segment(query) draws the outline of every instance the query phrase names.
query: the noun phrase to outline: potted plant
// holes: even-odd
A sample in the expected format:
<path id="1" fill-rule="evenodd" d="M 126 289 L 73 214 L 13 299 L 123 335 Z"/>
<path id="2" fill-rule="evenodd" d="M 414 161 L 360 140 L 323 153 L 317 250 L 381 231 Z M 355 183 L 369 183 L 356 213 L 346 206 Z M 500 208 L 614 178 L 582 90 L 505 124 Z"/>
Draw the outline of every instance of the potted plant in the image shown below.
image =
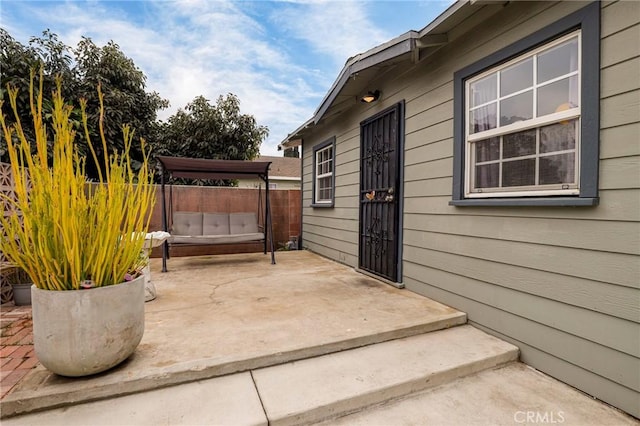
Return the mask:
<path id="1" fill-rule="evenodd" d="M 143 143 L 144 162 L 138 171 L 133 170 L 130 155 L 132 133 L 128 127 L 123 127 L 124 151 L 109 153 L 103 133 L 100 140 L 105 159 L 100 162 L 89 136 L 84 102 L 80 101 L 84 133 L 91 154 L 88 159 L 77 151 L 74 142 L 76 133 L 71 117 L 72 107 L 62 100 L 60 81 L 52 97 L 51 119 L 53 131 L 48 133 L 44 122 L 41 73 L 39 94 L 34 95 L 34 76 L 32 72 L 30 98 L 36 136 L 34 141 L 26 140 L 19 122 L 11 126 L 0 116 L 2 132 L 7 144 L 15 185 L 15 200 L 7 199 L 21 215 L 15 214 L 0 218 L 0 223 L 6 230 L 1 249 L 10 261 L 28 273 L 34 283 L 32 290 L 33 327 L 35 352 L 40 362 L 52 372 L 66 376 L 84 376 L 107 370 L 121 362 L 133 353 L 144 333 L 144 277 L 140 275 L 147 259 L 141 255 L 155 194 L 148 162 L 148 154 Z M 88 185 L 85 175 L 86 161 L 95 161 L 99 174 L 99 182 Z M 9 99 L 15 112 L 17 90 L 9 88 Z M 102 129 L 102 96 L 98 87 L 101 108 L 100 125 Z"/>
<path id="2" fill-rule="evenodd" d="M 30 277 L 22 268 L 16 267 L 12 267 L 6 276 L 7 280 L 12 286 L 14 304 L 17 306 L 31 305 L 31 287 L 33 283 Z"/>

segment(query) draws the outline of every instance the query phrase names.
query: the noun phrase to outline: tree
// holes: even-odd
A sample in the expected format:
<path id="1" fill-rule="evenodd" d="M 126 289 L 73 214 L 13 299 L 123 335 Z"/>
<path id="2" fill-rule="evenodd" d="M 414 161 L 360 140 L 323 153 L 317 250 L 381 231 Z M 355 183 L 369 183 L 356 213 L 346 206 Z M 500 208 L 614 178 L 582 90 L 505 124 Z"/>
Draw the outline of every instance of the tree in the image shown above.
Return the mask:
<path id="1" fill-rule="evenodd" d="M 4 100 L 1 113 L 5 115 L 8 124 L 15 124 L 15 115 L 8 101 L 7 88 L 9 84 L 19 90 L 16 100 L 16 113 L 23 123 L 31 123 L 31 112 L 29 100 L 30 78 L 32 71 L 42 70 L 44 105 L 45 114 L 44 118 L 50 121 L 52 106 L 48 99 L 56 86 L 55 77 L 61 76 L 63 96 L 71 96 L 76 86 L 75 76 L 71 66 L 72 58 L 69 51 L 69 47 L 58 40 L 57 35 L 48 30 L 44 31 L 42 37 L 31 37 L 28 47 L 23 45 L 11 37 L 8 32 L 0 28 L 0 62 L 2 66 L 0 81 L 0 100 Z M 7 161 L 6 141 L 2 140 L 0 144 L 0 160 Z M 34 129 L 26 125 L 23 130 L 28 140 L 35 140 Z M 36 96 L 40 84 L 34 84 L 34 88 Z"/>
<path id="2" fill-rule="evenodd" d="M 219 96 L 215 105 L 211 105 L 207 99 L 202 96 L 197 97 L 183 109 L 180 109 L 164 123 L 158 138 L 153 145 L 155 154 L 198 158 L 233 160 L 252 160 L 257 157 L 261 143 L 268 135 L 268 128 L 258 124 L 252 115 L 240 113 L 240 99 L 231 93 L 226 96 Z"/>
<path id="3" fill-rule="evenodd" d="M 145 92 L 146 77 L 130 58 L 126 57 L 117 44 L 112 41 L 99 48 L 90 38 L 83 37 L 75 50 L 76 64 L 76 72 L 78 76 L 77 96 L 87 100 L 87 111 L 91 139 L 95 140 L 99 139 L 100 104 L 96 88 L 99 84 L 104 97 L 104 115 L 103 130 L 110 150 L 123 151 L 122 125 L 127 124 L 135 131 L 131 154 L 133 167 L 137 169 L 142 163 L 139 139 L 144 138 L 151 144 L 158 131 L 157 111 L 168 107 L 168 101 L 160 97 L 157 92 Z M 103 156 L 102 148 L 97 148 L 99 161 Z"/>
<path id="4" fill-rule="evenodd" d="M 135 130 L 133 147 L 130 153 L 136 170 L 142 163 L 139 140 L 144 137 L 151 144 L 158 130 L 157 111 L 168 106 L 168 101 L 162 98 L 155 92 L 145 92 L 146 76 L 120 49 L 113 41 L 100 48 L 90 39 L 83 37 L 74 50 L 59 41 L 57 35 L 46 29 L 41 37 L 32 37 L 27 47 L 15 40 L 4 30 L 0 30 L 0 57 L 2 65 L 2 87 L 0 91 L 0 99 L 6 98 L 6 85 L 10 84 L 19 89 L 18 102 L 18 115 L 22 122 L 31 122 L 31 113 L 28 101 L 30 71 L 42 71 L 44 98 L 49 99 L 57 77 L 61 80 L 63 96 L 76 107 L 71 117 L 77 124 L 77 128 L 81 131 L 79 103 L 80 99 L 86 99 L 89 134 L 94 142 L 100 138 L 99 120 L 100 116 L 100 105 L 97 88 L 100 84 L 104 99 L 104 131 L 108 151 L 123 151 L 123 125 L 128 124 Z M 88 145 L 84 137 L 76 137 L 76 147 L 81 154 L 88 154 Z M 97 167 L 92 161 L 87 163 L 87 176 L 94 179 L 97 175 Z M 6 101 L 1 108 L 9 124 L 15 121 Z M 99 164 L 103 164 L 104 153 L 100 144 L 96 144 Z M 0 145 L 0 161 L 7 161 L 5 147 Z M 32 129 L 24 129 L 28 140 L 34 140 Z M 44 104 L 45 114 L 52 105 Z"/>

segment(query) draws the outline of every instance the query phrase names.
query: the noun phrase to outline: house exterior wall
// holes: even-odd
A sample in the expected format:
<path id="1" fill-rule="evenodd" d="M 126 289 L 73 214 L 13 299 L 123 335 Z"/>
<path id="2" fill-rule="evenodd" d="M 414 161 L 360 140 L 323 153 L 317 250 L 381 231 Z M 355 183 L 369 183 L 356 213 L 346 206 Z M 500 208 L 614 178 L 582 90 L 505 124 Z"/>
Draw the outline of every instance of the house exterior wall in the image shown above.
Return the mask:
<path id="1" fill-rule="evenodd" d="M 275 189 L 280 190 L 284 190 L 295 189 L 299 190 L 301 188 L 301 184 L 299 179 L 280 179 L 277 177 L 270 177 L 269 181 L 273 190 L 273 184 L 275 184 Z M 255 188 L 262 187 L 264 190 L 264 182 L 259 179 L 238 179 L 238 188 Z"/>
<path id="2" fill-rule="evenodd" d="M 466 312 L 472 324 L 519 346 L 524 362 L 640 418 L 640 43 L 640 3 L 620 1 L 601 3 L 601 48 L 599 206 L 591 207 L 451 207 L 453 170 L 453 73 L 550 24 L 586 5 L 579 2 L 511 2 L 486 21 L 473 16 L 449 33 L 450 43 L 432 56 L 377 83 L 385 96 L 375 104 L 354 107 L 348 112 L 320 124 L 303 142 L 303 240 L 305 247 L 356 268 L 358 261 L 359 122 L 403 99 L 406 104 L 403 252 L 403 284 L 409 289 Z M 312 146 L 335 135 L 335 207 L 326 209 L 311 207 Z"/>

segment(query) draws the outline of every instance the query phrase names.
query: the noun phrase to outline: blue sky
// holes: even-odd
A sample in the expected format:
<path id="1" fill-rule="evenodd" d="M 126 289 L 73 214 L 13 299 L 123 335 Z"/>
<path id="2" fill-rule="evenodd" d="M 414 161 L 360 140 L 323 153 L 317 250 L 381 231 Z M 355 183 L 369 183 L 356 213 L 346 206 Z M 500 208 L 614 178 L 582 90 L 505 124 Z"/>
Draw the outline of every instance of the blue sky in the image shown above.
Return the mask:
<path id="1" fill-rule="evenodd" d="M 172 103 L 168 109 L 160 112 L 159 117 L 164 120 L 200 94 L 213 102 L 222 94 L 233 93 L 240 98 L 242 112 L 254 115 L 260 124 L 269 126 L 270 135 L 261 148 L 262 155 L 277 155 L 276 146 L 287 134 L 309 119 L 348 58 L 389 40 L 410 30 L 420 30 L 450 5 L 452 1 L 281 1 L 215 1 L 199 0 L 165 1 L 29 1 L 2 0 L 0 4 L 0 26 L 25 45 L 30 37 L 39 35 L 47 28 L 56 33 L 65 44 L 75 47 L 81 36 L 89 36 L 99 45 L 114 40 L 147 76 L 147 91 L 156 91 Z"/>

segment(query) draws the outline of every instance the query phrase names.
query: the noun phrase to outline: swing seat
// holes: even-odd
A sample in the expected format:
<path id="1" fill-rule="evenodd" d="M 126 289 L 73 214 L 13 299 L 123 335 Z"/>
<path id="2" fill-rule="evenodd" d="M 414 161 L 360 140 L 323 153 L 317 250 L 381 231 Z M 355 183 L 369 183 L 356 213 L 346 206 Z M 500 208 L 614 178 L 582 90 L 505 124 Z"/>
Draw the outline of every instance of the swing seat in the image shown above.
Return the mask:
<path id="1" fill-rule="evenodd" d="M 252 212 L 230 213 L 217 213 L 183 212 L 173 212 L 173 225 L 170 233 L 169 244 L 194 244 L 198 245 L 211 244 L 227 244 L 264 241 L 265 235 L 259 228 L 256 214 Z"/>

